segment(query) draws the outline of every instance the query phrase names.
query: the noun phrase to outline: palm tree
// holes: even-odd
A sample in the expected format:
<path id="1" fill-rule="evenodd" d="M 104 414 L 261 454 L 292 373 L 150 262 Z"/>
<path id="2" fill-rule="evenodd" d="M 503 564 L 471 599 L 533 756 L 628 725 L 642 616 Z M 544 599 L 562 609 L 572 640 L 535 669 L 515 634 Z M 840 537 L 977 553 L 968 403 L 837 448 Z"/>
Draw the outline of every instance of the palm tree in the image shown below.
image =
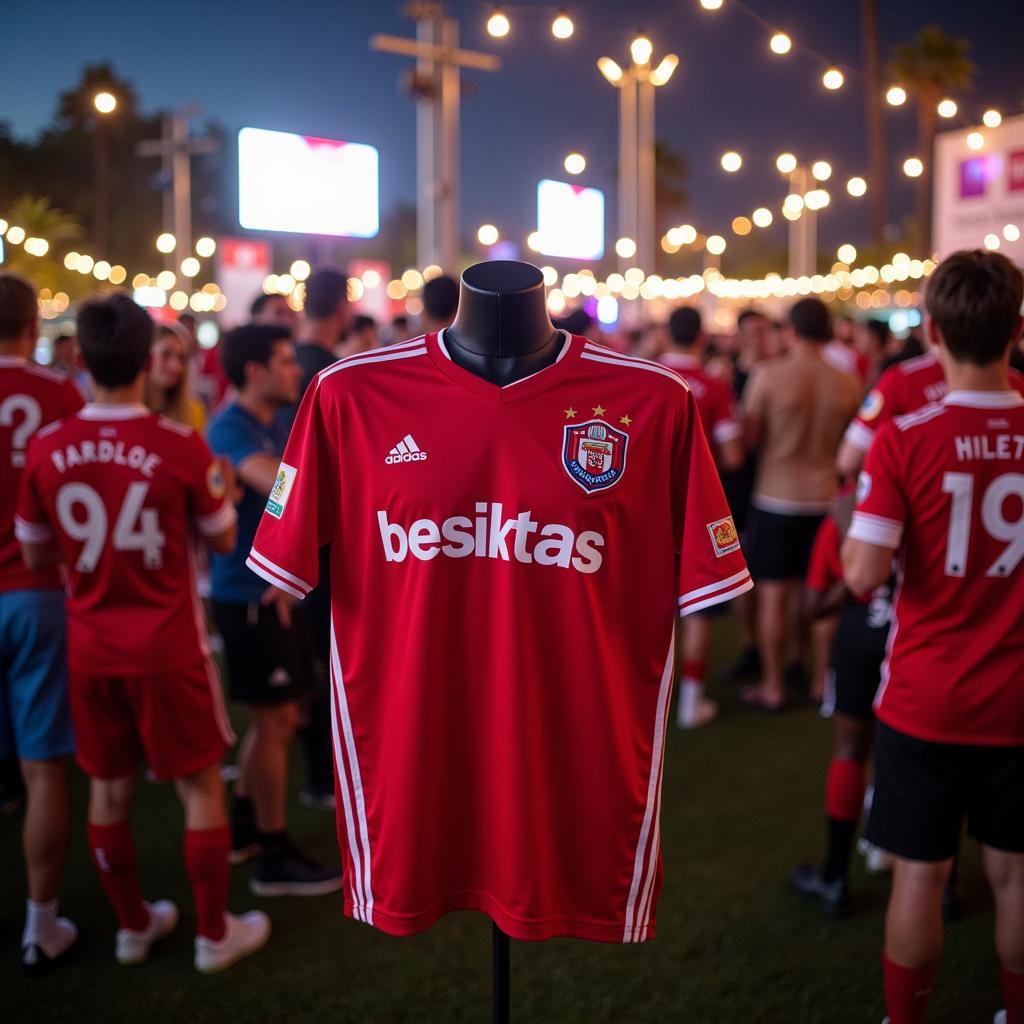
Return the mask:
<path id="1" fill-rule="evenodd" d="M 31 196 L 26 194 L 15 201 L 5 215 L 11 224 L 23 227 L 27 237 L 38 237 L 49 243 L 49 249 L 43 257 L 33 256 L 20 247 L 8 246 L 6 267 L 30 278 L 37 286 L 55 289 L 67 283 L 71 276 L 63 267 L 62 257 L 58 254 L 67 243 L 75 240 L 81 236 L 81 227 L 73 216 L 53 206 L 48 198 Z"/>
<path id="2" fill-rule="evenodd" d="M 931 246 L 931 220 L 933 145 L 937 119 L 937 105 L 943 97 L 953 91 L 971 89 L 976 65 L 968 58 L 969 42 L 949 35 L 933 24 L 921 30 L 910 42 L 895 48 L 888 68 L 893 80 L 901 84 L 915 98 L 918 120 L 918 154 L 924 164 L 924 173 L 918 178 L 915 226 L 915 251 L 918 255 L 929 253 Z"/>
<path id="3" fill-rule="evenodd" d="M 862 44 L 864 64 L 864 95 L 870 171 L 869 205 L 871 217 L 871 237 L 874 244 L 881 244 L 888 211 L 887 194 L 887 164 L 886 143 L 883 119 L 878 0 L 861 0 L 860 8 L 861 12 Z"/>
<path id="4" fill-rule="evenodd" d="M 672 148 L 670 144 L 658 139 L 655 143 L 655 196 L 656 230 L 660 232 L 672 222 L 671 213 L 684 209 L 688 203 L 688 195 L 686 186 L 689 170 L 685 156 Z"/>

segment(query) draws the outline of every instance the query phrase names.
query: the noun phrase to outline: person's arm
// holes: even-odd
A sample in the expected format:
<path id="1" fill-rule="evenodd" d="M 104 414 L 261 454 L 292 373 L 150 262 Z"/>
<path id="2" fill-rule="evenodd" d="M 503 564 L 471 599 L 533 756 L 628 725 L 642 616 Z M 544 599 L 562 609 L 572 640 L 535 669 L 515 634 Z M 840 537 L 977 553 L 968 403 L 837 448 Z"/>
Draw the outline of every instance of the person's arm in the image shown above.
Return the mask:
<path id="1" fill-rule="evenodd" d="M 866 449 L 860 447 L 844 436 L 838 451 L 836 461 L 836 469 L 840 479 L 847 480 L 855 478 L 862 468 L 866 454 Z"/>
<path id="2" fill-rule="evenodd" d="M 847 537 L 843 544 L 842 553 L 844 576 L 847 584 L 855 594 L 866 594 L 885 583 L 892 574 L 893 548 L 851 537 Z"/>
<path id="3" fill-rule="evenodd" d="M 39 571 L 60 563 L 62 559 L 62 554 L 57 540 L 54 538 L 45 542 L 35 543 L 20 541 L 20 546 L 23 560 L 27 568 L 33 571 Z"/>
<path id="4" fill-rule="evenodd" d="M 744 443 L 747 452 L 754 452 L 759 448 L 762 440 L 763 430 L 765 400 L 764 395 L 763 372 L 761 368 L 755 367 L 751 374 L 744 392 L 743 403 L 743 417 Z"/>
<path id="5" fill-rule="evenodd" d="M 725 472 L 731 472 L 740 468 L 744 461 L 745 453 L 743 441 L 740 436 L 736 436 L 726 441 L 718 443 L 717 450 L 719 468 Z"/>
<path id="6" fill-rule="evenodd" d="M 235 483 L 230 461 L 223 457 L 215 457 L 207 444 L 199 434 L 192 434 L 189 439 L 186 455 L 190 469 L 188 488 L 189 509 L 196 528 L 206 546 L 216 554 L 229 554 L 234 550 L 237 539 L 237 515 L 234 503 Z"/>
<path id="7" fill-rule="evenodd" d="M 263 452 L 257 452 L 247 456 L 237 464 L 237 477 L 242 483 L 263 496 L 269 496 L 274 487 L 277 478 L 279 463 L 278 459 Z"/>

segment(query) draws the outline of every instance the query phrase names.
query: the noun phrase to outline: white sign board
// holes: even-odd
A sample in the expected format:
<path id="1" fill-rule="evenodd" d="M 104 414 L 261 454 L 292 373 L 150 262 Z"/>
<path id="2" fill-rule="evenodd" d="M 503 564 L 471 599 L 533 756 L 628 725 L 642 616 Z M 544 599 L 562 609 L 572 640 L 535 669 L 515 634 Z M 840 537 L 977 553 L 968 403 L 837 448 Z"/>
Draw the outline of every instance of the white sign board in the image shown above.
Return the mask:
<path id="1" fill-rule="evenodd" d="M 378 152 L 373 146 L 247 127 L 239 131 L 239 223 L 245 229 L 368 238 L 377 235 L 379 226 L 378 191 Z"/>
<path id="2" fill-rule="evenodd" d="M 1024 265 L 1024 115 L 1004 119 L 998 128 L 977 127 L 940 133 L 936 138 L 934 174 L 934 244 L 940 258 L 958 249 L 985 248 L 987 238 L 997 240 L 998 249 L 1019 265 Z"/>
<path id="3" fill-rule="evenodd" d="M 604 254 L 604 196 L 601 190 L 548 179 L 543 179 L 538 183 L 538 252 L 548 256 L 586 260 L 599 260 Z"/>

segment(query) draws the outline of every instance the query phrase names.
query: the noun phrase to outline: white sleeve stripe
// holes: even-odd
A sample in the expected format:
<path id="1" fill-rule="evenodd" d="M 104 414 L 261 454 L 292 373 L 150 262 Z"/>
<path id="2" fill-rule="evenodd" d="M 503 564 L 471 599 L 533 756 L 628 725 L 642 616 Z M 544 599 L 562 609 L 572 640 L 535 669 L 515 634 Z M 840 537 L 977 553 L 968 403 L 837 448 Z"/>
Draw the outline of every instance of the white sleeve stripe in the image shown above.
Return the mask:
<path id="1" fill-rule="evenodd" d="M 237 520 L 237 513 L 233 504 L 229 501 L 225 501 L 221 508 L 215 512 L 208 515 L 195 517 L 195 523 L 201 534 L 206 537 L 215 536 L 230 528 Z"/>
<path id="2" fill-rule="evenodd" d="M 246 561 L 247 567 L 256 574 L 261 577 L 274 586 L 301 600 L 305 598 L 306 594 L 298 590 L 288 583 L 277 577 L 269 570 L 265 569 L 254 561 L 252 557 L 248 557 Z"/>
<path id="3" fill-rule="evenodd" d="M 728 590 L 710 596 L 702 600 L 687 605 L 680 609 L 680 615 L 685 616 L 708 607 L 730 600 L 752 589 L 755 583 L 749 577 L 746 581 Z"/>
<path id="4" fill-rule="evenodd" d="M 742 434 L 742 429 L 739 423 L 735 420 L 731 418 L 721 420 L 715 424 L 712 430 L 712 435 L 714 440 L 719 443 L 726 443 L 738 437 Z"/>
<path id="5" fill-rule="evenodd" d="M 300 578 L 290 573 L 264 556 L 254 547 L 250 550 L 250 557 L 257 561 L 270 571 L 292 584 L 302 589 L 307 593 L 313 589 L 313 585 L 307 583 Z"/>
<path id="6" fill-rule="evenodd" d="M 32 544 L 46 542 L 54 538 L 54 532 L 48 525 L 30 523 L 15 515 L 14 526 L 15 537 L 19 542 Z"/>
<path id="7" fill-rule="evenodd" d="M 703 587 L 690 591 L 680 596 L 678 600 L 680 605 L 733 585 L 749 577 L 749 570 L 745 568 L 734 575 Z"/>
<path id="8" fill-rule="evenodd" d="M 892 549 L 900 548 L 904 526 L 899 522 L 882 517 L 862 512 L 855 512 L 847 536 L 853 539 Z"/>
<path id="9" fill-rule="evenodd" d="M 852 446 L 861 451 L 867 451 L 870 447 L 875 435 L 875 431 L 867 427 L 858 420 L 854 419 L 848 426 L 843 439 Z"/>

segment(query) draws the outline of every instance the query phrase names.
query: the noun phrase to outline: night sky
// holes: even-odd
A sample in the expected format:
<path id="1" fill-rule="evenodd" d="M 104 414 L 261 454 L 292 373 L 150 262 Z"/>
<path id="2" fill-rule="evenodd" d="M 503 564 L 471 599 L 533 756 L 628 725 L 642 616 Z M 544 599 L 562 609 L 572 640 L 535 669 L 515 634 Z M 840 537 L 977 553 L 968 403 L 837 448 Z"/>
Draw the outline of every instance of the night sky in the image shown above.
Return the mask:
<path id="1" fill-rule="evenodd" d="M 820 85 L 821 64 L 796 50 L 782 59 L 767 51 L 767 32 L 730 4 L 710 14 L 695 0 L 588 0 L 567 5 L 578 29 L 569 42 L 557 42 L 548 31 L 555 7 L 509 7 L 514 31 L 504 40 L 492 40 L 483 28 L 491 6 L 464 0 L 449 5 L 461 19 L 461 45 L 501 55 L 500 73 L 465 72 L 462 125 L 463 227 L 467 235 L 486 220 L 520 240 L 535 226 L 535 186 L 540 177 L 565 178 L 561 159 L 573 148 L 587 154 L 589 165 L 580 182 L 607 190 L 609 245 L 614 239 L 617 95 L 594 65 L 602 53 L 625 63 L 631 36 L 643 28 L 655 43 L 655 58 L 674 50 L 682 60 L 670 84 L 658 91 L 657 135 L 685 154 L 690 166 L 690 207 L 680 219 L 726 235 L 731 217 L 765 204 L 777 212 L 773 235 L 781 244 L 785 224 L 777 210 L 785 191 L 773 159 L 783 149 L 834 164 L 833 203 L 819 218 L 821 245 L 865 238 L 866 200 L 850 200 L 841 185 L 848 175 L 867 175 L 857 0 L 750 0 L 757 14 L 848 70 L 845 89 L 830 94 Z M 0 0 L 4 57 L 0 62 L 0 115 L 19 134 L 32 135 L 50 119 L 59 90 L 75 85 L 83 63 L 109 61 L 135 85 L 144 111 L 191 102 L 232 130 L 248 125 L 369 143 L 380 148 L 382 209 L 415 195 L 415 107 L 398 82 L 411 60 L 369 51 L 368 38 L 377 31 L 411 36 L 415 28 L 392 2 L 180 0 L 153 5 L 123 0 L 39 4 L 26 0 Z M 970 40 L 978 71 L 973 97 L 959 97 L 962 113 L 990 105 L 1012 113 L 1024 108 L 1024 3 L 951 0 L 880 0 L 884 52 L 929 22 Z M 911 191 L 898 168 L 914 151 L 915 117 L 909 105 L 886 113 L 892 170 L 891 221 L 911 212 Z M 738 149 L 746 160 L 739 175 L 721 172 L 717 159 L 725 149 Z"/>

